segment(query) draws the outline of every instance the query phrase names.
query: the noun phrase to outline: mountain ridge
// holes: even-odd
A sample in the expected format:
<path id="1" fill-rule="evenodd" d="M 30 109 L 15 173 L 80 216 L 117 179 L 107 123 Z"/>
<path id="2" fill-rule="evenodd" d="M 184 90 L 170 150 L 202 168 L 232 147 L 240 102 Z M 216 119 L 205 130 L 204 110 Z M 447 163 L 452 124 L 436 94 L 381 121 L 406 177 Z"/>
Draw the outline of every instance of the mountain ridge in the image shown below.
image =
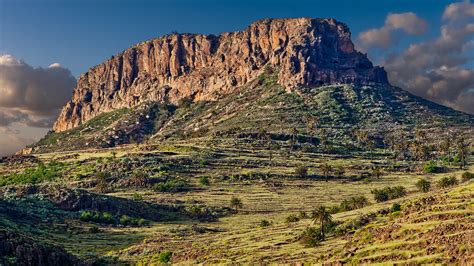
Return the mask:
<path id="1" fill-rule="evenodd" d="M 387 76 L 383 68 L 373 66 L 366 56 L 354 49 L 349 28 L 344 24 L 331 19 L 293 18 L 291 19 L 266 19 L 255 22 L 242 31 L 223 33 L 219 35 L 179 34 L 167 35 L 138 44 L 101 64 L 94 67 L 80 77 L 72 99 L 66 104 L 54 126 L 54 130 L 58 132 L 73 128 L 101 113 L 125 107 L 132 107 L 147 101 L 176 104 L 180 99 L 189 98 L 195 101 L 206 100 L 214 100 L 257 77 L 265 66 L 279 67 L 278 83 L 290 91 L 299 86 L 319 86 L 325 84 L 346 83 L 365 84 L 388 83 Z"/>

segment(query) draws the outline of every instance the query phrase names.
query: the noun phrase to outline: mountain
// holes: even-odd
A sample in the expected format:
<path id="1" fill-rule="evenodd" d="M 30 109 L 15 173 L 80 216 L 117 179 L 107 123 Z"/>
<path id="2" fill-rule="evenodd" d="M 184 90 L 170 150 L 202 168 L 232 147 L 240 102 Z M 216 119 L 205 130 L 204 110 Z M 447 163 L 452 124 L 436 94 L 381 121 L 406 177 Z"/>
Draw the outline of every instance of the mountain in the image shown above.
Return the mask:
<path id="1" fill-rule="evenodd" d="M 279 130 L 285 134 L 294 128 L 306 128 L 309 120 L 317 120 L 328 128 L 337 129 L 368 125 L 375 128 L 378 124 L 415 125 L 423 123 L 473 125 L 473 116 L 452 110 L 412 95 L 406 91 L 389 85 L 385 69 L 373 65 L 366 55 L 355 50 L 348 26 L 333 19 L 296 18 L 292 19 L 268 19 L 257 21 L 242 31 L 216 35 L 172 34 L 138 44 L 81 75 L 71 100 L 66 104 L 54 125 L 54 130 L 29 151 L 70 149 L 75 147 L 111 147 L 119 144 L 187 135 L 192 132 L 213 133 L 244 128 L 248 132 L 259 131 L 263 125 L 269 131 Z"/>

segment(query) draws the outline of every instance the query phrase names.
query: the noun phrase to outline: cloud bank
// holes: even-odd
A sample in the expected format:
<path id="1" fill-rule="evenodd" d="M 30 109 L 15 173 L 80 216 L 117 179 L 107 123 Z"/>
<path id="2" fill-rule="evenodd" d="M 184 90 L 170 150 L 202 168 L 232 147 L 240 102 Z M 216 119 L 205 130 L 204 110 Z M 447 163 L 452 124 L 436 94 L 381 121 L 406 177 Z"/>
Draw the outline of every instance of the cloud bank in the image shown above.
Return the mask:
<path id="1" fill-rule="evenodd" d="M 396 13 L 389 14 L 386 18 L 384 26 L 379 28 L 374 28 L 360 33 L 358 37 L 358 45 L 360 49 L 365 50 L 372 48 L 378 48 L 385 49 L 397 42 L 398 38 L 397 32 L 401 32 L 412 35 L 420 35 L 426 32 L 427 26 L 427 22 L 417 16 L 415 13 L 409 12 L 405 13 L 396 14 Z"/>
<path id="2" fill-rule="evenodd" d="M 387 69 L 390 82 L 415 94 L 441 104 L 469 113 L 474 114 L 474 70 L 467 66 L 474 64 L 474 5 L 469 1 L 450 4 L 446 7 L 442 16 L 442 24 L 439 37 L 429 41 L 413 44 L 403 51 L 398 53 L 387 53 L 384 60 L 380 63 Z M 364 39 L 364 36 L 369 36 L 374 29 L 359 34 L 362 45 L 371 48 L 378 47 L 389 48 L 397 43 L 393 40 L 388 40 L 384 34 L 372 34 L 373 40 L 369 38 Z M 417 22 L 416 15 L 412 13 L 403 13 L 410 14 L 411 19 L 407 19 L 402 26 L 398 26 L 407 34 L 417 34 L 423 32 L 421 26 L 412 28 L 411 32 L 405 29 L 406 25 L 422 25 Z M 384 28 L 392 28 L 397 24 L 392 21 L 395 14 L 391 14 L 387 16 Z"/>
<path id="3" fill-rule="evenodd" d="M 4 155 L 11 152 L 12 148 L 19 148 L 32 141 L 19 136 L 17 131 L 11 130 L 11 127 L 14 123 L 36 128 L 47 128 L 51 127 L 61 108 L 72 95 L 72 91 L 76 84 L 76 80 L 68 69 L 62 67 L 57 63 L 52 64 L 47 68 L 40 67 L 36 68 L 10 55 L 0 55 L 0 135 L 3 139 L 3 142 L 7 139 L 11 140 L 0 147 L 0 155 Z"/>

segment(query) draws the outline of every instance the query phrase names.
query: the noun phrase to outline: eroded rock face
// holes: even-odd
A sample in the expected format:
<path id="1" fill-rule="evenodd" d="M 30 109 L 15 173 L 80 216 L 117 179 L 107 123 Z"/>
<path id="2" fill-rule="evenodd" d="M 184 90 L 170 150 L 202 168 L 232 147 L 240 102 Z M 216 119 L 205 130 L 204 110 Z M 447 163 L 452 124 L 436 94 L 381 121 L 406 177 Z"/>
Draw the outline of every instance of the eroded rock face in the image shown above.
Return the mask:
<path id="1" fill-rule="evenodd" d="M 279 69 L 278 82 L 289 91 L 300 86 L 318 86 L 323 84 L 346 83 L 365 84 L 388 83 L 386 73 L 382 68 L 373 66 L 366 56 L 356 51 L 352 42 L 350 32 L 347 26 L 332 19 L 296 18 L 298 19 L 268 19 L 255 22 L 242 31 L 218 35 L 172 34 L 141 43 L 91 69 L 80 77 L 71 101 L 67 103 L 54 126 L 54 130 L 58 132 L 73 128 L 103 112 L 125 107 L 131 107 L 149 101 L 175 104 L 182 98 L 190 98 L 195 101 L 206 100 L 215 100 L 257 77 L 267 65 Z"/>

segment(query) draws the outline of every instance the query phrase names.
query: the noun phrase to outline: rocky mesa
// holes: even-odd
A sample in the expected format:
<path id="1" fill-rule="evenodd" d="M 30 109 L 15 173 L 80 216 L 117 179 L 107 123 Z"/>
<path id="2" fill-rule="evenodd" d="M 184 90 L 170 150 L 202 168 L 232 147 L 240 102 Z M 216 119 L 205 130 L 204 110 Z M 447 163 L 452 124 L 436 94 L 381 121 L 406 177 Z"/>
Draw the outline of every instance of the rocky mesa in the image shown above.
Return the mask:
<path id="1" fill-rule="evenodd" d="M 212 101 L 235 90 L 258 76 L 267 65 L 279 69 L 278 83 L 290 91 L 298 87 L 312 87 L 328 84 L 345 83 L 367 85 L 388 83 L 386 72 L 380 67 L 373 66 L 366 56 L 354 49 L 349 28 L 344 24 L 332 19 L 294 18 L 290 19 L 268 19 L 257 21 L 242 31 L 225 33 L 219 35 L 171 34 L 138 44 L 113 57 L 101 64 L 92 68 L 81 76 L 74 91 L 72 100 L 66 104 L 54 126 L 56 133 L 76 127 L 102 113 L 125 107 L 131 107 L 152 101 L 176 105 L 180 99 L 188 98 L 194 101 Z"/>

